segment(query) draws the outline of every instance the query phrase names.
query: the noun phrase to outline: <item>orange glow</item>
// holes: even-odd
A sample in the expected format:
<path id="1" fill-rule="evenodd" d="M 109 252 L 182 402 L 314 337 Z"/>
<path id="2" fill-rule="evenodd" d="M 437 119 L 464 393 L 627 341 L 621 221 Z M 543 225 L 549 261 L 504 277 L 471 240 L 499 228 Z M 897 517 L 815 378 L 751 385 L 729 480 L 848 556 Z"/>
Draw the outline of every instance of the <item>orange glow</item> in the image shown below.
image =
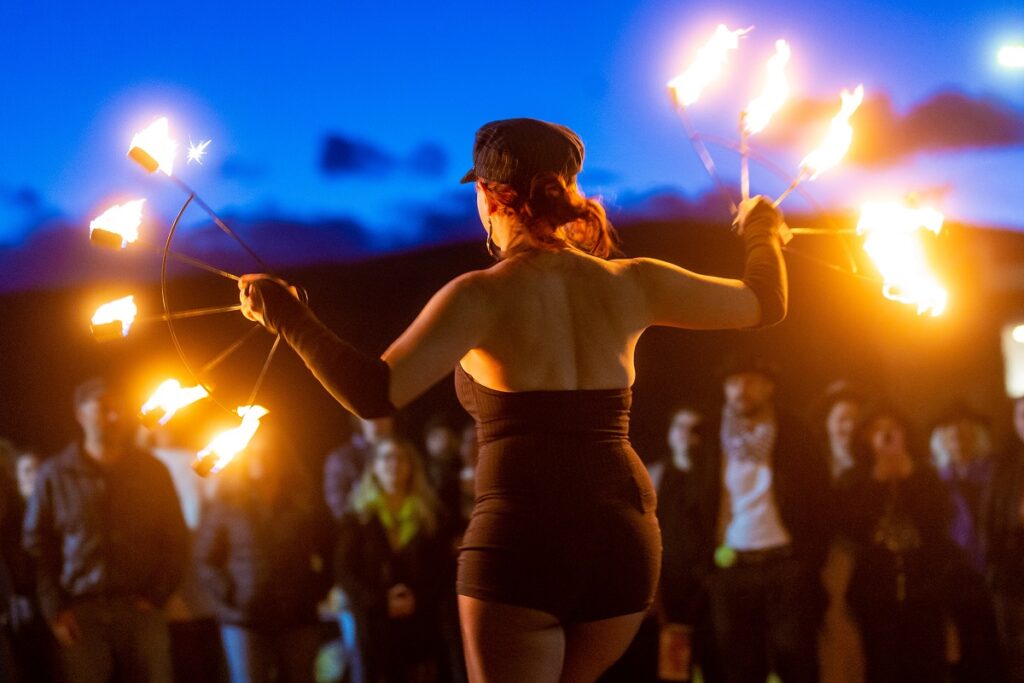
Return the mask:
<path id="1" fill-rule="evenodd" d="M 170 379 L 162 383 L 141 408 L 140 413 L 145 421 L 161 425 L 167 424 L 177 411 L 208 396 L 208 391 L 202 386 L 183 388 L 178 380 Z"/>
<path id="2" fill-rule="evenodd" d="M 178 143 L 169 136 L 169 126 L 167 117 L 159 117 L 145 129 L 134 136 L 128 153 L 130 157 L 141 165 L 150 173 L 160 170 L 169 176 L 172 172 Z"/>
<path id="3" fill-rule="evenodd" d="M 194 469 L 202 475 L 219 472 L 231 462 L 240 452 L 246 448 L 260 426 L 260 419 L 269 413 L 268 409 L 258 405 L 238 407 L 235 411 L 242 419 L 241 424 L 237 427 L 222 432 L 215 437 L 206 448 L 198 453 Z"/>
<path id="4" fill-rule="evenodd" d="M 695 60 L 686 70 L 669 81 L 667 85 L 672 92 L 677 106 L 689 107 L 698 100 L 704 88 L 719 75 L 727 60 L 729 51 L 738 49 L 739 39 L 752 29 L 743 29 L 730 31 L 724 24 L 720 24 L 708 42 L 698 50 Z"/>
<path id="5" fill-rule="evenodd" d="M 857 232 L 865 237 L 864 248 L 884 279 L 883 294 L 888 299 L 907 304 L 916 305 L 918 314 L 942 315 L 947 305 L 948 293 L 928 264 L 924 247 L 919 238 L 919 229 L 925 229 L 937 235 L 941 232 L 944 218 L 940 212 L 930 208 L 915 208 L 900 202 L 869 202 L 862 206 Z"/>
<path id="6" fill-rule="evenodd" d="M 852 141 L 853 130 L 849 123 L 849 119 L 862 103 L 864 94 L 863 84 L 858 86 L 853 93 L 843 89 L 840 96 L 842 102 L 840 111 L 833 119 L 825 139 L 821 146 L 816 149 L 803 159 L 800 166 L 803 175 L 812 180 L 825 171 L 837 165 L 845 155 Z"/>
<path id="7" fill-rule="evenodd" d="M 95 312 L 91 320 L 92 329 L 95 337 L 102 340 L 117 337 L 127 336 L 138 312 L 133 296 L 131 295 L 101 305 Z"/>
<path id="8" fill-rule="evenodd" d="M 751 135 L 759 133 L 765 128 L 773 116 L 783 105 L 789 94 L 789 87 L 786 76 L 785 70 L 791 55 L 789 44 L 784 40 L 777 40 L 775 44 L 776 52 L 769 60 L 766 66 L 767 76 L 764 88 L 760 96 L 751 101 L 745 110 L 744 125 L 746 132 Z"/>
<path id="9" fill-rule="evenodd" d="M 145 199 L 139 199 L 112 206 L 95 219 L 90 222 L 90 240 L 96 243 L 124 249 L 129 244 L 139 240 L 139 228 L 142 218 L 142 209 Z"/>

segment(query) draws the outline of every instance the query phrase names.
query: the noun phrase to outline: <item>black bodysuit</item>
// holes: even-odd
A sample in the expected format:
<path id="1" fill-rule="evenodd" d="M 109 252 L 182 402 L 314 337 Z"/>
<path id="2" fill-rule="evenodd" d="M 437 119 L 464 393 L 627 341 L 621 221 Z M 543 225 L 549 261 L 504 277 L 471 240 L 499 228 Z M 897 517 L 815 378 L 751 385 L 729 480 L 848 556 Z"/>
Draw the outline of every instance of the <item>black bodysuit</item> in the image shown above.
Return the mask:
<path id="1" fill-rule="evenodd" d="M 646 470 L 628 441 L 630 389 L 502 392 L 479 385 L 459 365 L 455 377 L 458 398 L 476 422 L 479 450 L 476 478 L 476 503 L 460 550 L 457 589 L 461 595 L 546 611 L 568 622 L 597 620 L 646 610 L 652 602 L 659 574 L 661 553 L 660 533 L 655 515 L 655 493 Z"/>

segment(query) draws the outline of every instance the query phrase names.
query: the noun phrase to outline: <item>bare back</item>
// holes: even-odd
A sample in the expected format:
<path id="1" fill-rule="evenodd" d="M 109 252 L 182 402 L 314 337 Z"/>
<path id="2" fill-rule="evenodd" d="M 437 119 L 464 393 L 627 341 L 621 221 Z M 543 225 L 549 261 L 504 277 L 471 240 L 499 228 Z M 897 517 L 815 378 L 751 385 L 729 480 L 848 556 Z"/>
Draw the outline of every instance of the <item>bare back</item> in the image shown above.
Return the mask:
<path id="1" fill-rule="evenodd" d="M 428 303 L 418 317 L 381 357 L 390 367 L 390 400 L 397 408 L 407 404 L 448 373 L 458 361 L 480 384 L 502 391 L 555 390 L 625 388 L 634 380 L 633 355 L 638 338 L 648 326 L 661 325 L 696 329 L 740 328 L 756 325 L 761 314 L 755 294 L 740 280 L 699 275 L 657 259 L 641 258 L 607 261 L 572 250 L 523 252 L 486 270 L 470 272 L 448 283 Z"/>
<path id="2" fill-rule="evenodd" d="M 621 388 L 631 385 L 634 378 L 633 355 L 636 342 L 645 326 L 641 303 L 644 299 L 626 261 L 605 261 L 571 249 L 554 252 L 531 252 L 503 262 L 484 272 L 481 277 L 495 321 L 491 331 L 461 361 L 463 368 L 482 384 L 502 391 Z"/>

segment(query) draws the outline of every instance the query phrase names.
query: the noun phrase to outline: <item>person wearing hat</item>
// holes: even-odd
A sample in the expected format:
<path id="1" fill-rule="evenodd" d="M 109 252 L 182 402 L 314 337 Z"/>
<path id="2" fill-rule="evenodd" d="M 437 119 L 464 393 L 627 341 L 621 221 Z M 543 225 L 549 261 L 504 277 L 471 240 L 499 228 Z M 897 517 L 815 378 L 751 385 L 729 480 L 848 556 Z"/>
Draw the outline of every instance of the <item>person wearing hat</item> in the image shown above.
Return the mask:
<path id="1" fill-rule="evenodd" d="M 182 579 L 188 558 L 188 537 L 180 506 L 169 472 L 155 457 L 136 449 L 133 443 L 136 422 L 130 419 L 119 391 L 99 377 L 80 384 L 75 391 L 75 416 L 83 437 L 43 464 L 24 518 L 23 545 L 35 563 L 40 607 L 58 643 L 56 657 L 62 681 L 105 681 L 119 679 L 143 682 L 170 681 L 172 677 L 169 629 L 162 608 Z"/>
<path id="2" fill-rule="evenodd" d="M 346 408 L 367 418 L 388 415 L 413 400 L 455 368 L 458 398 L 476 420 L 480 446 L 474 510 L 460 551 L 457 586 L 468 669 L 471 681 L 594 681 L 628 646 L 653 598 L 659 573 L 660 545 L 652 483 L 627 438 L 634 347 L 644 329 L 658 325 L 699 329 L 750 328 L 775 324 L 785 317 L 788 294 L 781 235 L 782 215 L 764 198 L 754 198 L 740 205 L 736 223 L 746 245 L 746 266 L 742 280 L 702 276 L 652 258 L 612 259 L 617 239 L 600 203 L 583 195 L 575 181 L 584 161 L 584 144 L 570 128 L 524 117 L 487 123 L 477 131 L 472 168 L 462 180 L 473 183 L 486 244 L 497 264 L 455 278 L 435 295 L 408 329 L 380 357 L 365 355 L 326 329 L 286 283 L 265 275 L 247 275 L 239 282 L 243 314 L 282 335 L 331 394 Z"/>
<path id="3" fill-rule="evenodd" d="M 744 353 L 728 357 L 721 373 L 724 401 L 719 422 L 708 426 L 706 433 L 717 436 L 696 463 L 699 532 L 704 541 L 704 561 L 708 567 L 711 618 L 725 682 L 763 682 L 772 670 L 787 683 L 818 681 L 817 631 L 826 600 L 819 576 L 828 545 L 827 505 L 829 485 L 828 461 L 802 422 L 775 406 L 776 368 L 759 355 Z"/>

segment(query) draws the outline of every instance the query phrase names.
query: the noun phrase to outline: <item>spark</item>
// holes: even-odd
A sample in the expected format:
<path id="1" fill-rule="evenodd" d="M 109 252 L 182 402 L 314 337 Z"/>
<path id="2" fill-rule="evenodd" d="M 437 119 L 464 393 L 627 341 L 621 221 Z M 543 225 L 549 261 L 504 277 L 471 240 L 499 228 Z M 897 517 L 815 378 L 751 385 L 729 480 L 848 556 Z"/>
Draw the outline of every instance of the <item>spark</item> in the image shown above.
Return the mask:
<path id="1" fill-rule="evenodd" d="M 206 149 L 212 140 L 201 141 L 198 145 L 194 143 L 190 139 L 187 157 L 187 163 L 195 162 L 201 165 L 203 156 L 206 154 Z"/>

